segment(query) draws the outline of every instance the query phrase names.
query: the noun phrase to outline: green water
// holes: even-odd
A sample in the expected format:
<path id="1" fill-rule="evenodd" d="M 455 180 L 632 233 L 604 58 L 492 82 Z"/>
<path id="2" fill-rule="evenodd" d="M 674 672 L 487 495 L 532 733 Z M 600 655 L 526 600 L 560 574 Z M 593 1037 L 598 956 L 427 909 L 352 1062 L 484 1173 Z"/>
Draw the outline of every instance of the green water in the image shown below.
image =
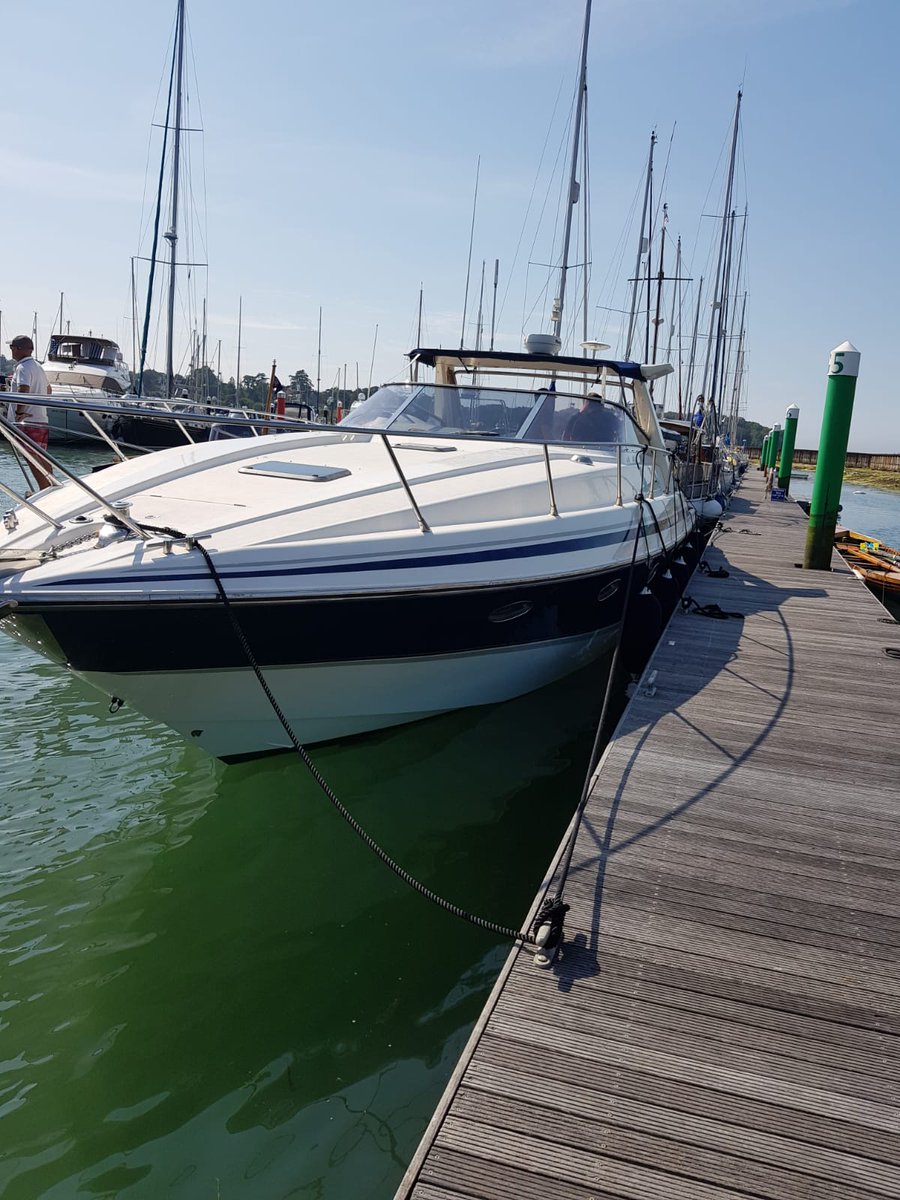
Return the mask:
<path id="1" fill-rule="evenodd" d="M 436 909 L 388 872 L 334 813 L 299 761 L 285 755 L 227 768 L 132 712 L 108 713 L 106 700 L 18 644 L 0 636 L 0 671 L 3 681 L 0 750 L 0 1195 L 11 1200 L 79 1197 L 376 1200 L 392 1196 L 507 951 L 505 943 Z M 576 803 L 606 680 L 603 666 L 506 705 L 461 712 L 313 752 L 317 763 L 340 797 L 378 840 L 416 876 L 466 907 L 511 925 L 519 925 Z M 0 477 L 13 482 L 15 466 L 0 455 Z M 92 459 L 85 453 L 68 456 L 81 469 Z"/>

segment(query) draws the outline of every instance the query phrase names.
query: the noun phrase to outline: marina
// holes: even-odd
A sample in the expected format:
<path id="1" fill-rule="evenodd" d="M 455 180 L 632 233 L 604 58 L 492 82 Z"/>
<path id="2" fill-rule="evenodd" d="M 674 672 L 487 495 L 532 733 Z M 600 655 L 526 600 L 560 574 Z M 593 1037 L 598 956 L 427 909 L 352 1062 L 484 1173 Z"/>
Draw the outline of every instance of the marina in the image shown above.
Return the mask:
<path id="1" fill-rule="evenodd" d="M 836 0 L 804 0 L 767 5 L 614 5 L 597 0 L 258 7 L 208 0 L 125 6 L 89 0 L 76 22 L 63 0 L 18 12 L 3 85 L 11 107 L 3 153 L 4 239 L 0 340 L 0 1198 L 22 1200 L 900 1200 L 900 894 L 897 718 L 900 698 L 900 464 L 882 198 L 897 187 L 891 145 L 900 11 L 891 0 Z"/>
<path id="2" fill-rule="evenodd" d="M 595 774 L 564 893 L 570 907 L 563 955 L 550 970 L 538 970 L 525 950 L 512 952 L 401 1188 L 397 1200 L 562 1195 L 569 1197 L 896 1197 L 900 1158 L 900 987 L 894 846 L 900 826 L 895 782 L 899 765 L 895 625 L 835 554 L 831 571 L 799 571 L 806 521 L 796 505 L 771 503 L 756 472 L 747 479 L 706 559 L 728 578 L 694 576 L 688 590 L 695 603 L 742 615 L 708 620 L 691 608 L 674 616 Z M 869 746 L 864 777 L 851 746 Z"/>

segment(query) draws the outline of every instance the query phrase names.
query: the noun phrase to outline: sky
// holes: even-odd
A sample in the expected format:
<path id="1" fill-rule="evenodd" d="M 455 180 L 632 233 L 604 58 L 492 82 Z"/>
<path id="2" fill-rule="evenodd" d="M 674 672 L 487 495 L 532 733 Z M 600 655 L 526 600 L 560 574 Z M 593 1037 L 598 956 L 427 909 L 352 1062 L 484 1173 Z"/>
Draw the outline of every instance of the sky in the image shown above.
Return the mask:
<path id="1" fill-rule="evenodd" d="M 475 341 L 480 296 L 485 343 L 493 318 L 496 348 L 519 349 L 524 332 L 547 331 L 548 265 L 559 261 L 559 197 L 579 58 L 584 0 L 337 0 L 333 3 L 187 0 L 187 111 L 186 155 L 179 259 L 205 265 L 180 272 L 176 366 L 185 364 L 188 330 L 206 295 L 208 357 L 227 379 L 235 374 L 241 305 L 241 374 L 303 369 L 324 388 L 402 378 L 422 307 L 422 344 L 454 346 Z M 588 243 L 578 234 L 572 257 L 589 263 L 588 334 L 624 354 L 623 320 L 637 248 L 639 204 L 651 130 L 657 130 L 654 194 L 668 205 L 668 248 L 681 236 L 684 316 L 661 327 L 661 358 L 674 324 L 686 338 L 700 275 L 707 274 L 720 223 L 727 144 L 737 90 L 744 91 L 735 205 L 747 208 L 744 415 L 769 426 L 799 404 L 798 446 L 818 445 L 830 350 L 849 339 L 861 353 L 850 449 L 900 453 L 900 394 L 891 370 L 897 306 L 900 76 L 900 0 L 594 0 L 588 63 L 589 176 L 582 173 L 579 231 L 588 198 Z M 0 94 L 1 312 L 3 341 L 38 324 L 38 358 L 62 309 L 70 328 L 115 338 L 133 362 L 132 272 L 142 315 L 176 0 L 121 4 L 121 0 L 37 0 L 16 10 L 15 42 L 7 41 Z M 164 369 L 161 302 L 153 301 L 149 364 Z M 570 272 L 567 315 L 582 321 L 582 282 Z"/>

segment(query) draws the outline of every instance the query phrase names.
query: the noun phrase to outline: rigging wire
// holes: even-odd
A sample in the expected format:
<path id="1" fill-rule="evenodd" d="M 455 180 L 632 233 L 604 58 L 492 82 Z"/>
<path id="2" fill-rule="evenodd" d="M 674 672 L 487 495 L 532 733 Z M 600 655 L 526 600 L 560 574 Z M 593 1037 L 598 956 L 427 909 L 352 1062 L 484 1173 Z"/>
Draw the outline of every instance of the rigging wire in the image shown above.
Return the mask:
<path id="1" fill-rule="evenodd" d="M 526 230 L 540 175 L 551 134 L 565 80 L 561 79 L 552 110 L 528 202 L 516 246 L 510 271 L 508 275 L 507 282 L 497 313 L 498 319 L 502 318 L 504 308 L 512 281 L 518 262 L 519 253 Z"/>

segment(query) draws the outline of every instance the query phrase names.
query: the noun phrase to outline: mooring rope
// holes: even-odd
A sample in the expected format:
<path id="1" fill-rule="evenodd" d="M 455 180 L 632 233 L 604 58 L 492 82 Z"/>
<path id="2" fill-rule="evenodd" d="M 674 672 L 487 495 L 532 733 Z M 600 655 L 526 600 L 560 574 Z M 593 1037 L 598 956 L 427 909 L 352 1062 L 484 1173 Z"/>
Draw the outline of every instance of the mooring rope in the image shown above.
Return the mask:
<path id="1" fill-rule="evenodd" d="M 270 688 L 236 616 L 218 571 L 209 553 L 199 540 L 170 528 L 142 525 L 142 529 L 177 539 L 200 552 L 207 566 L 232 627 L 251 668 L 278 720 L 313 779 L 337 811 L 358 836 L 394 874 L 415 891 L 446 911 L 478 927 L 514 941 L 535 945 L 535 939 L 530 933 L 517 930 L 471 913 L 436 893 L 419 881 L 394 860 L 372 837 L 341 801 L 321 773 L 304 745 L 300 741 Z"/>
<path id="2" fill-rule="evenodd" d="M 549 966 L 559 947 L 562 937 L 565 914 L 569 911 L 569 905 L 564 902 L 563 893 L 570 869 L 575 846 L 590 794 L 591 781 L 599 758 L 621 651 L 623 636 L 631 598 L 633 578 L 639 544 L 644 527 L 644 508 L 647 501 L 641 492 L 635 498 L 638 505 L 639 517 L 635 535 L 616 647 L 611 661 L 602 708 L 581 793 L 556 879 L 556 893 L 545 898 L 532 923 L 534 934 L 543 927 L 549 927 L 541 942 L 541 965 Z"/>
<path id="3" fill-rule="evenodd" d="M 647 541 L 644 510 L 648 502 L 641 492 L 635 496 L 639 514 L 636 528 L 616 646 L 611 663 L 600 716 L 574 821 L 567 841 L 555 896 L 544 898 L 529 931 L 517 930 L 472 913 L 439 895 L 415 878 L 383 849 L 345 806 L 323 776 L 283 712 L 257 661 L 210 554 L 198 539 L 171 528 L 141 525 L 143 530 L 175 539 L 200 552 L 206 564 L 224 609 L 246 658 L 273 711 L 295 750 L 318 786 L 347 824 L 368 847 L 394 874 L 415 891 L 445 911 L 475 926 L 516 942 L 541 947 L 540 957 L 545 966 L 552 962 L 562 937 L 564 916 L 570 907 L 563 900 L 562 891 L 568 876 L 575 844 L 590 792 L 590 782 L 599 757 L 621 650 L 623 634 L 630 605 L 635 566 L 642 533 Z M 666 553 L 659 524 L 650 506 L 658 530 L 664 557 Z"/>

